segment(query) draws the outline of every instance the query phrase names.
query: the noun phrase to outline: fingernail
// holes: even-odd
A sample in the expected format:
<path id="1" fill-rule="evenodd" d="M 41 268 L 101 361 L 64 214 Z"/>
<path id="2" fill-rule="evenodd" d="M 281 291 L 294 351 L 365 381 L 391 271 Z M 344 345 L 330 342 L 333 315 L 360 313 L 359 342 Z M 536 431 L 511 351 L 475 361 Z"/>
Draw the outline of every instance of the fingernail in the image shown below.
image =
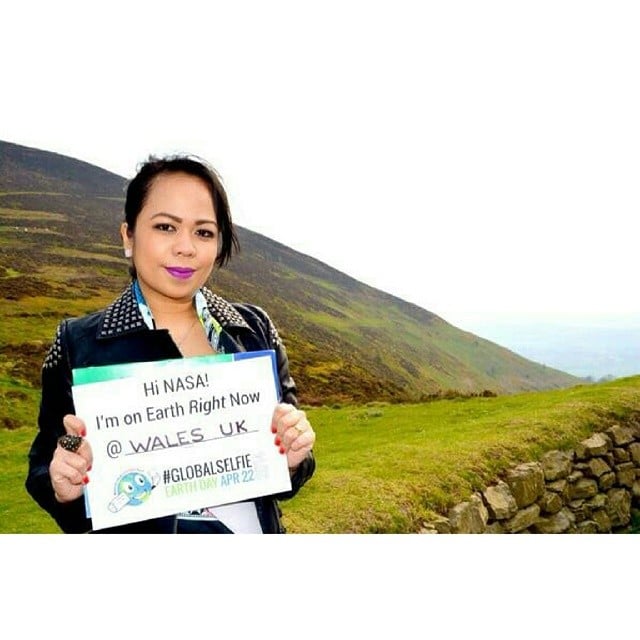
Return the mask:
<path id="1" fill-rule="evenodd" d="M 276 432 L 277 434 L 277 427 L 273 425 L 271 427 L 271 432 L 275 434 Z"/>
<path id="2" fill-rule="evenodd" d="M 282 442 L 279 436 L 277 436 L 274 441 L 276 446 L 279 446 L 281 443 Z"/>
<path id="3" fill-rule="evenodd" d="M 80 432 L 80 435 L 83 437 L 85 437 L 87 432 L 86 433 L 86 428 L 82 428 Z"/>
<path id="4" fill-rule="evenodd" d="M 82 481 L 85 485 L 89 483 L 89 477 L 85 475 Z"/>
<path id="5" fill-rule="evenodd" d="M 91 471 L 92 467 L 92 465 L 90 465 L 87 467 L 87 471 Z"/>
<path id="6" fill-rule="evenodd" d="M 280 454 L 284 454 L 286 451 L 284 447 L 285 446 L 280 446 L 279 450 Z"/>

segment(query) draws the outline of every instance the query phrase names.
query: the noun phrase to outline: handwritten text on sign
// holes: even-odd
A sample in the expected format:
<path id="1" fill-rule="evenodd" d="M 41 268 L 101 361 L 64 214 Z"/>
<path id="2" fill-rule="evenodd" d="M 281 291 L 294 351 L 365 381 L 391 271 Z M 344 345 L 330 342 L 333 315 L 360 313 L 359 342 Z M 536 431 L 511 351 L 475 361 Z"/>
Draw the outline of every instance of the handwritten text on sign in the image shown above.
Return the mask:
<path id="1" fill-rule="evenodd" d="M 86 491 L 94 530 L 200 508 L 244 500 L 288 490 L 291 486 L 285 458 L 274 445 L 270 427 L 273 410 L 278 400 L 274 372 L 274 352 L 264 352 L 210 356 L 157 362 L 119 365 L 74 370 L 73 396 L 77 415 L 85 421 L 94 461 Z"/>

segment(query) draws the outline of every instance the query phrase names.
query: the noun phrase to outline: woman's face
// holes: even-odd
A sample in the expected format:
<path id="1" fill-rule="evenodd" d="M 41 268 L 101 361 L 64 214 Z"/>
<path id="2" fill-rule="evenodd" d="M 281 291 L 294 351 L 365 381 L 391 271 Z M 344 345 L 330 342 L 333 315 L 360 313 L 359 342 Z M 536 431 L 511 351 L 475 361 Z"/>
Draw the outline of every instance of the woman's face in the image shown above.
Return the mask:
<path id="1" fill-rule="evenodd" d="M 175 300 L 190 300 L 197 289 L 206 282 L 214 266 L 218 248 L 218 233 L 217 220 L 211 195 L 205 183 L 198 178 L 185 173 L 159 174 L 151 184 L 146 201 L 137 218 L 134 233 L 130 232 L 125 222 L 122 226 L 121 233 L 125 249 L 130 249 L 137 276 L 144 294 L 156 300 L 163 297 Z"/>

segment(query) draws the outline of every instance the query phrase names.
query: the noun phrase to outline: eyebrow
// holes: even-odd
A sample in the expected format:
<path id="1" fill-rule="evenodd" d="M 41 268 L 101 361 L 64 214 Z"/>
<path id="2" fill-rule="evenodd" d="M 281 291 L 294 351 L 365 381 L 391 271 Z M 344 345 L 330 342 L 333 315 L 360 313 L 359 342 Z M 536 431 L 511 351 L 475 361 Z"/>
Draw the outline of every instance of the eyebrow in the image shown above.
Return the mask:
<path id="1" fill-rule="evenodd" d="M 183 222 L 183 219 L 176 215 L 165 212 L 159 212 L 152 215 L 151 218 L 152 220 L 160 216 L 168 217 L 170 219 L 178 223 Z M 194 221 L 196 225 L 208 224 L 212 224 L 218 228 L 217 221 L 210 219 L 201 219 Z"/>

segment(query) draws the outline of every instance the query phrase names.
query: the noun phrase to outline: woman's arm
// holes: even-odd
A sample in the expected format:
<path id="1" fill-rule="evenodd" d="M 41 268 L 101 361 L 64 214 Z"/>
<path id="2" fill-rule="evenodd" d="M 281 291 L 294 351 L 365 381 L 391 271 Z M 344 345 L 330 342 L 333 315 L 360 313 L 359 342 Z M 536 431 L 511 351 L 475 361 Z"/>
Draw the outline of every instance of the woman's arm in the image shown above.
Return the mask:
<path id="1" fill-rule="evenodd" d="M 279 411 L 278 406 L 274 413 L 274 425 L 284 445 L 288 451 L 288 459 L 295 462 L 294 466 L 290 466 L 292 490 L 275 496 L 279 499 L 288 499 L 294 496 L 300 489 L 312 476 L 315 470 L 316 463 L 313 453 L 313 445 L 315 441 L 315 434 L 304 413 L 300 411 L 292 412 L 290 416 L 286 416 L 289 410 Z M 275 351 L 277 368 L 282 396 L 282 402 L 287 404 L 296 409 L 298 405 L 296 385 L 290 374 L 286 349 L 275 327 L 269 317 L 265 314 L 269 327 L 269 333 L 271 348 Z M 296 452 L 301 449 L 305 451 L 303 459 L 299 461 Z M 305 432 L 297 432 L 293 424 L 301 425 Z M 278 421 L 285 422 L 278 427 Z"/>
<path id="2" fill-rule="evenodd" d="M 74 413 L 74 408 L 71 390 L 72 383 L 68 349 L 67 321 L 63 321 L 58 327 L 54 341 L 44 361 L 42 371 L 42 389 L 38 423 L 38 432 L 31 447 L 28 457 L 29 467 L 25 485 L 28 492 L 39 505 L 50 514 L 64 532 L 72 533 L 87 532 L 90 527 L 90 521 L 86 516 L 83 496 L 66 503 L 59 502 L 56 498 L 52 484 L 49 469 L 59 437 L 65 434 L 63 419 L 65 415 Z"/>

